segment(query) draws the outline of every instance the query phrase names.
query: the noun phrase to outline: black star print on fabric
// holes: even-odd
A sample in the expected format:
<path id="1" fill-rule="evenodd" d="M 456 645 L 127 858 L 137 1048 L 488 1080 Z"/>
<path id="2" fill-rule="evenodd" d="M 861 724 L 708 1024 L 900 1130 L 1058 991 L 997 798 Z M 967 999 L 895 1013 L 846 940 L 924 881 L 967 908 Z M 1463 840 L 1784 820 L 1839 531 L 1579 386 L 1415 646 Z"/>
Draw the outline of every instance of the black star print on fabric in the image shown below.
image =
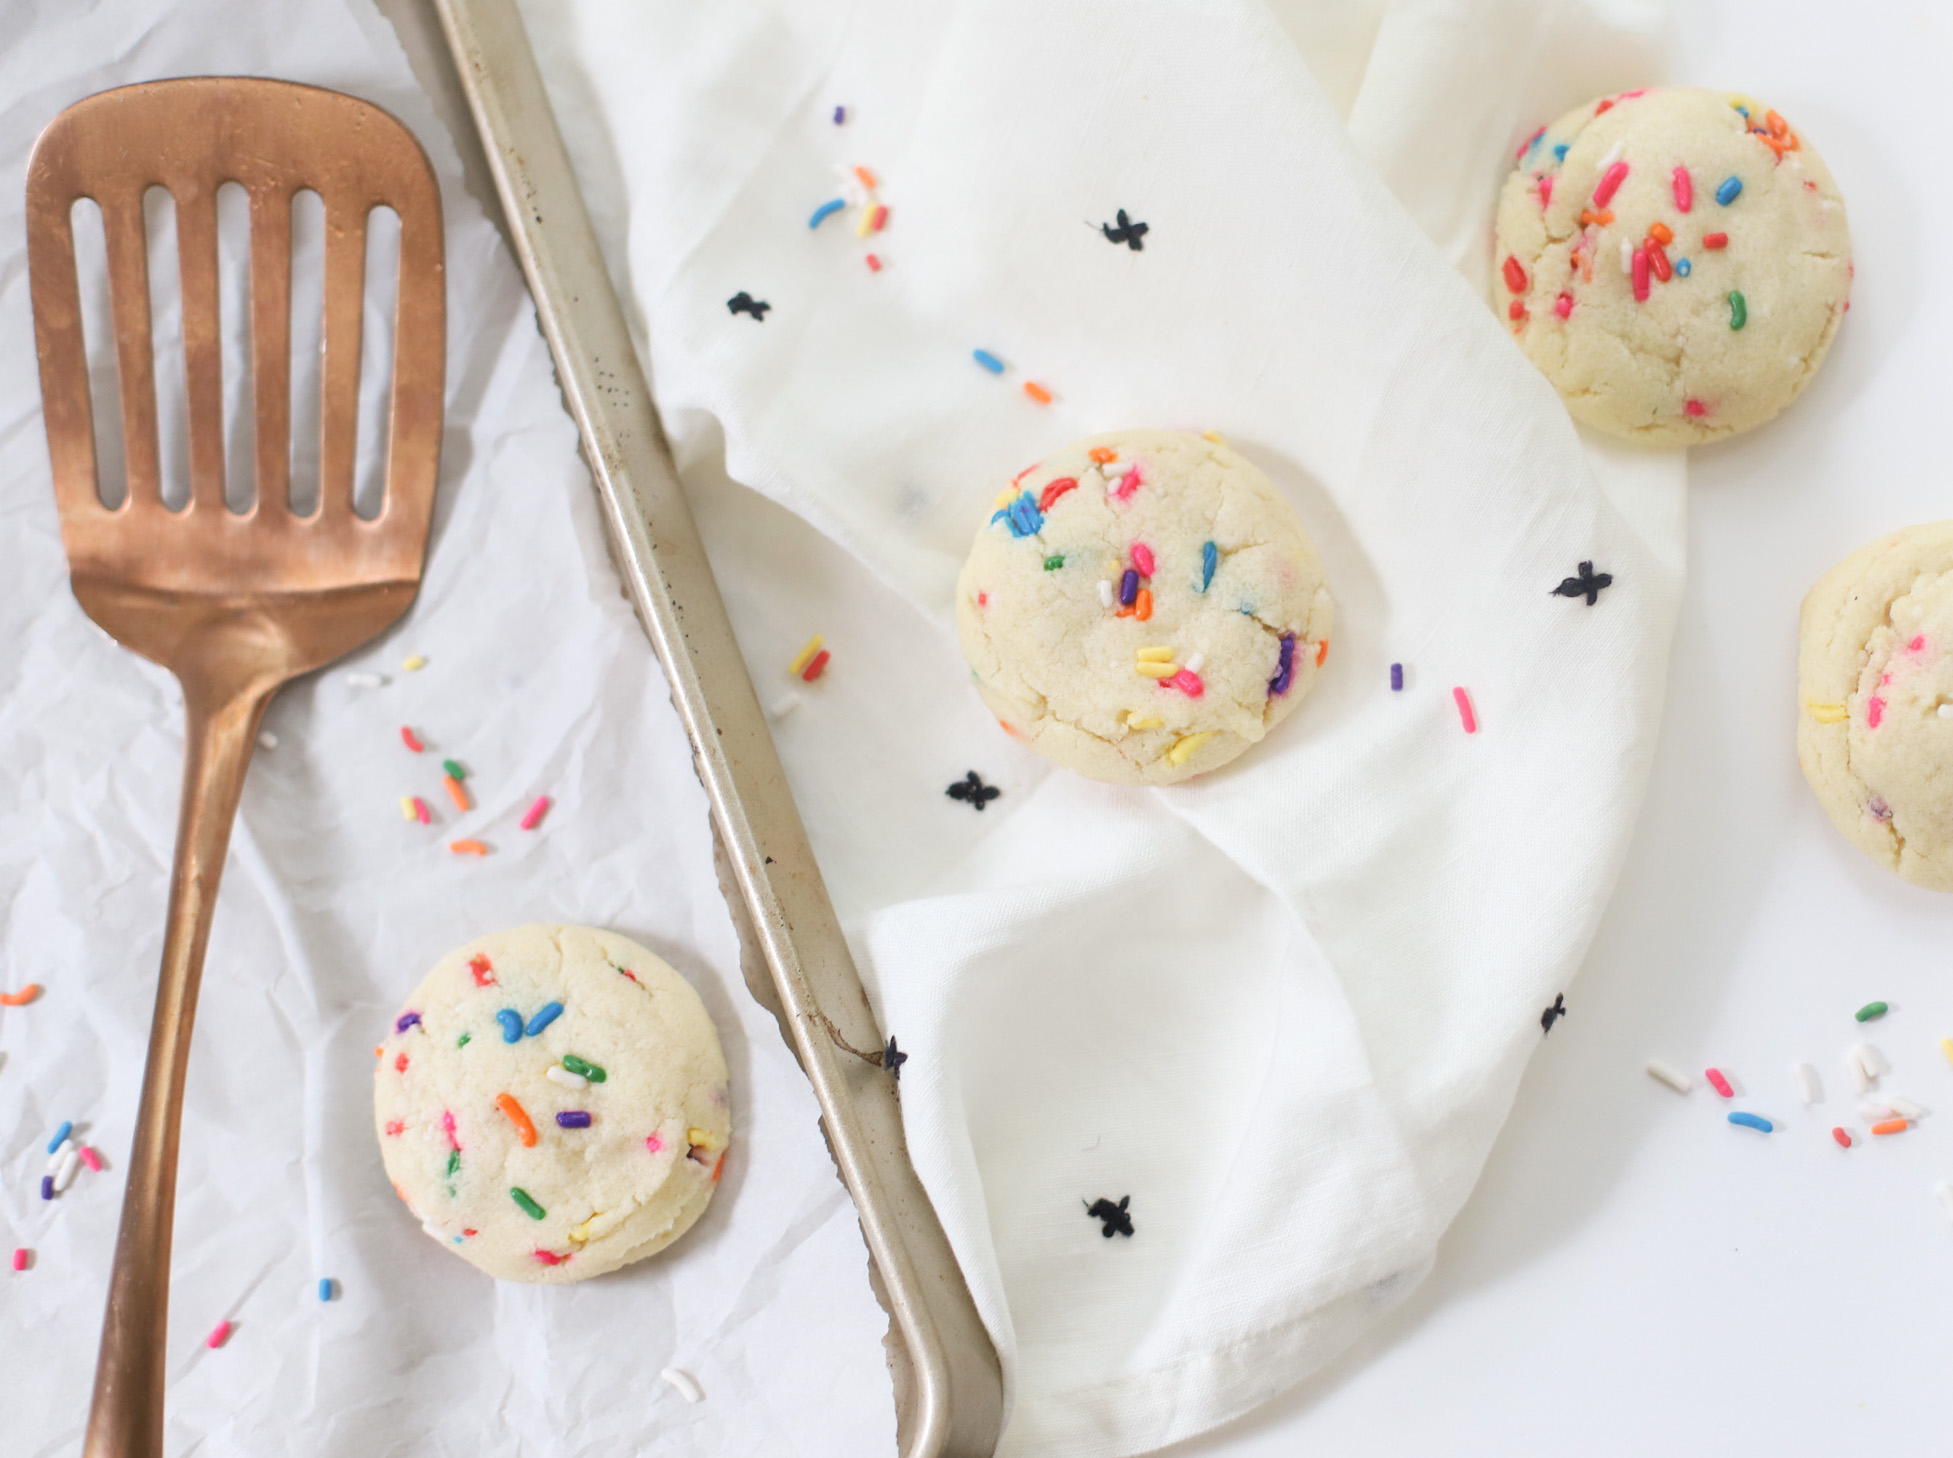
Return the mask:
<path id="1" fill-rule="evenodd" d="M 1584 561 L 1579 564 L 1578 576 L 1565 578 L 1550 594 L 1574 599 L 1585 596 L 1588 606 L 1595 606 L 1600 592 L 1612 584 L 1613 576 L 1607 573 L 1594 574 L 1592 561 Z"/>
<path id="2" fill-rule="evenodd" d="M 888 1040 L 882 1052 L 881 1066 L 899 1081 L 901 1066 L 909 1060 L 910 1055 L 899 1050 L 896 1040 L 892 1035 Z"/>
<path id="3" fill-rule="evenodd" d="M 1103 1221 L 1102 1235 L 1109 1240 L 1115 1233 L 1129 1237 L 1134 1234 L 1134 1229 L 1128 1210 L 1130 1195 L 1121 1198 L 1116 1204 L 1105 1198 L 1100 1198 L 1087 1206 L 1087 1217 Z"/>
<path id="4" fill-rule="evenodd" d="M 763 322 L 765 312 L 772 307 L 769 303 L 753 299 L 748 293 L 742 290 L 726 302 L 728 309 L 732 314 L 747 313 L 756 321 Z"/>
<path id="5" fill-rule="evenodd" d="M 1558 994 L 1553 1005 L 1543 1010 L 1540 1021 L 1544 1033 L 1550 1033 L 1552 1027 L 1558 1019 L 1566 1015 L 1568 1011 L 1565 1007 L 1563 994 Z"/>
<path id="6" fill-rule="evenodd" d="M 1116 212 L 1117 226 L 1103 223 L 1098 226 L 1106 239 L 1116 245 L 1124 243 L 1133 251 L 1143 251 L 1143 237 L 1149 230 L 1149 224 L 1131 221 L 1123 208 Z"/>
<path id="7" fill-rule="evenodd" d="M 977 812 L 984 810 L 988 802 L 1000 796 L 1001 790 L 995 787 L 984 785 L 976 771 L 970 769 L 964 779 L 953 783 L 945 790 L 946 795 L 952 799 L 968 802 Z"/>

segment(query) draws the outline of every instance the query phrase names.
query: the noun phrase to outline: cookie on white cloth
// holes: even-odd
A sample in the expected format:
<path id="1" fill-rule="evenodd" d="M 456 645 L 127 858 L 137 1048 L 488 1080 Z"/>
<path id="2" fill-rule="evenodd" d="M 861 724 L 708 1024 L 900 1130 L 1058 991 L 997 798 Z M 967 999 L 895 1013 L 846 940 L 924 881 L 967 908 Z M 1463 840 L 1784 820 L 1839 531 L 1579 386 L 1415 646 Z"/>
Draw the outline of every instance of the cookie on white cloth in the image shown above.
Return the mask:
<path id="1" fill-rule="evenodd" d="M 662 1249 L 688 1230 L 710 1203 L 731 1126 L 726 1067 L 716 1032 L 696 992 L 656 955 L 626 938 L 601 930 L 556 924 L 533 924 L 481 937 L 443 958 L 418 986 L 378 1053 L 374 1114 L 385 1166 L 397 1192 L 430 1235 L 492 1276 L 507 1280 L 562 1283 L 597 1276 Z"/>
<path id="2" fill-rule="evenodd" d="M 1818 581 L 1803 603 L 1800 632 L 1798 754 L 1803 772 L 1832 820 L 1866 855 L 1920 886 L 1953 891 L 1953 521 L 1904 528 L 1852 554 Z"/>
<path id="3" fill-rule="evenodd" d="M 1656 445 L 1701 443 L 1734 435 L 1771 419 L 1801 392 L 1819 367 L 1848 306 L 1852 258 L 1843 202 L 1824 162 L 1779 114 L 1748 98 L 1698 89 L 1664 87 L 1589 102 L 1544 128 L 1522 147 L 1498 208 L 1494 292 L 1521 346 L 1560 392 L 1574 418 L 1621 438 Z"/>
<path id="4" fill-rule="evenodd" d="M 1224 446 L 1192 433 L 1135 429 L 1073 443 L 1025 471 L 998 496 L 961 572 L 957 594 L 958 634 L 981 696 L 1006 730 L 1057 763 L 1097 780 L 1167 785 L 1219 767 L 1257 742 L 1306 696 L 1328 651 L 1332 607 L 1322 564 L 1295 511 L 1256 466 Z"/>

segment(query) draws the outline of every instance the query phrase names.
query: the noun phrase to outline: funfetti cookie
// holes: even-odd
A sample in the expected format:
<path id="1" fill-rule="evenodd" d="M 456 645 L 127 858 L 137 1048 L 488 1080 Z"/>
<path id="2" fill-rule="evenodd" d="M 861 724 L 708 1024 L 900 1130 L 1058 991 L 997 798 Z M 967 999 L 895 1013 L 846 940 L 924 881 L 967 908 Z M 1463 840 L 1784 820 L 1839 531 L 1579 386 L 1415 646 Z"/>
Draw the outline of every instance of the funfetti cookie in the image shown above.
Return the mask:
<path id="1" fill-rule="evenodd" d="M 1306 697 L 1329 650 L 1331 603 L 1321 562 L 1298 516 L 1261 471 L 1237 453 L 1199 434 L 1126 430 L 1079 441 L 1025 470 L 997 498 L 960 575 L 956 603 L 959 637 L 980 696 L 1007 731 L 1050 759 L 1091 778 L 1122 783 L 1170 784 L 1225 764 L 1259 741 Z"/>
<path id="2" fill-rule="evenodd" d="M 1771 419 L 1802 391 L 1820 365 L 1847 308 L 1852 266 L 1844 206 L 1829 172 L 1809 143 L 1775 111 L 1745 96 L 1672 87 L 1631 92 L 1584 105 L 1542 129 L 1522 146 L 1498 206 L 1494 292 L 1519 344 L 1560 392 L 1574 418 L 1624 439 L 1658 445 L 1702 443 L 1734 435 Z"/>
<path id="3" fill-rule="evenodd" d="M 655 954 L 623 937 L 574 925 L 534 924 L 482 937 L 443 958 L 417 988 L 376 1053 L 375 1118 L 384 1164 L 398 1194 L 434 1240 L 500 1280 L 562 1283 L 597 1276 L 662 1249 L 684 1233 L 709 1204 L 726 1153 L 730 1124 L 726 1067 L 717 1034 L 696 992 Z"/>
<path id="4" fill-rule="evenodd" d="M 1896 531 L 1846 558 L 1815 584 L 1803 603 L 1800 633 L 1798 755 L 1804 774 L 1834 823 L 1868 856 L 1921 887 L 1953 891 L 1953 652 L 1953 521 Z"/>

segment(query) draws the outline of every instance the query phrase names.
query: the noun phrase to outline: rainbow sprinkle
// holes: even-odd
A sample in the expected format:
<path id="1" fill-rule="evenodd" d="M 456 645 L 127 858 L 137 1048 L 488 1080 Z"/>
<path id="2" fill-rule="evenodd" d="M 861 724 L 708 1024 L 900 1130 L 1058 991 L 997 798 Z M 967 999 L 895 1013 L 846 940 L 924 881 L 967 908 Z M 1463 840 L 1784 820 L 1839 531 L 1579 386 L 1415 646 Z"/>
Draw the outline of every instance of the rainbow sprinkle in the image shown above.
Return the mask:
<path id="1" fill-rule="evenodd" d="M 1000 375 L 1006 367 L 1000 359 L 984 349 L 975 349 L 972 356 L 978 364 L 991 373 Z"/>

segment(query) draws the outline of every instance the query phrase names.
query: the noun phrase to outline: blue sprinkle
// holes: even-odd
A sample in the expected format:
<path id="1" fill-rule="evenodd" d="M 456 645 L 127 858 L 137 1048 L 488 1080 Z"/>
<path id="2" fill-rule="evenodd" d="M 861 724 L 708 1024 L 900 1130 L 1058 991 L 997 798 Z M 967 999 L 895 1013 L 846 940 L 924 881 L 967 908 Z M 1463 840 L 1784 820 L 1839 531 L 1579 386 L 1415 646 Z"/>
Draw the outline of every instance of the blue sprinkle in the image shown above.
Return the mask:
<path id="1" fill-rule="evenodd" d="M 529 1021 L 523 1031 L 530 1037 L 538 1036 L 543 1030 L 560 1016 L 564 1010 L 563 1006 L 560 1002 L 552 1001 L 539 1010 Z"/>
<path id="2" fill-rule="evenodd" d="M 334 1291 L 334 1284 L 332 1278 L 320 1278 L 318 1285 L 318 1299 L 322 1302 L 328 1302 L 333 1299 Z"/>
<path id="3" fill-rule="evenodd" d="M 45 1201 L 51 1201 L 55 1198 L 54 1183 L 54 1177 L 50 1174 L 43 1177 L 40 1189 L 41 1199 Z"/>
<path id="4" fill-rule="evenodd" d="M 977 349 L 973 351 L 974 360 L 984 368 L 994 374 L 1002 374 L 1005 365 L 1000 359 L 983 349 Z"/>
<path id="5" fill-rule="evenodd" d="M 1136 569 L 1128 568 L 1123 572 L 1119 592 L 1119 599 L 1121 606 L 1131 606 L 1135 604 L 1138 589 L 1139 575 Z"/>
<path id="6" fill-rule="evenodd" d="M 809 224 L 810 229 L 816 228 L 829 216 L 843 208 L 845 204 L 843 200 L 838 198 L 829 200 L 818 207 L 811 216 Z"/>
<path id="7" fill-rule="evenodd" d="M 1715 197 L 1718 204 L 1726 206 L 1733 202 L 1742 192 L 1743 184 L 1740 178 L 1732 175 L 1724 180 L 1717 189 Z"/>
<path id="8" fill-rule="evenodd" d="M 1675 274 L 1680 277 L 1688 277 L 1692 270 L 1691 261 L 1685 257 L 1677 260 L 1673 266 Z"/>
<path id="9" fill-rule="evenodd" d="M 579 1129 L 591 1127 L 592 1117 L 587 1111 L 559 1111 L 555 1117 L 559 1126 L 564 1128 Z"/>
<path id="10" fill-rule="evenodd" d="M 73 1129 L 73 1121 L 64 1121 L 58 1127 L 46 1147 L 46 1152 L 51 1155 L 57 1150 L 62 1142 L 69 1137 Z"/>
<path id="11" fill-rule="evenodd" d="M 1008 526 L 1014 537 L 1020 538 L 1035 534 L 1042 529 L 1043 517 L 1037 506 L 1036 499 L 1026 490 L 1006 507 L 995 512 L 990 520 L 992 525 L 1001 520 Z"/>
<path id="12" fill-rule="evenodd" d="M 1557 161 L 1563 162 L 1569 149 L 1569 144 L 1556 144 L 1552 150 Z"/>
<path id="13" fill-rule="evenodd" d="M 1773 1132 L 1774 1125 L 1768 1119 L 1746 1112 L 1731 1112 L 1727 1117 L 1730 1124 L 1754 1129 L 1764 1133 Z"/>
<path id="14" fill-rule="evenodd" d="M 504 1008 L 495 1014 L 497 1021 L 501 1024 L 505 1043 L 515 1043 L 523 1036 L 523 1022 L 516 1010 Z"/>
<path id="15" fill-rule="evenodd" d="M 1751 114 L 1749 108 L 1739 105 L 1734 108 L 1747 119 Z"/>
<path id="16" fill-rule="evenodd" d="M 420 1013 L 411 1011 L 402 1015 L 396 1022 L 396 1034 L 404 1033 L 408 1028 L 422 1023 Z"/>
<path id="17" fill-rule="evenodd" d="M 1390 683 L 1392 692 L 1401 692 L 1403 687 L 1403 668 L 1401 663 L 1392 663 L 1390 670 Z"/>
<path id="18" fill-rule="evenodd" d="M 1547 128 L 1541 127 L 1531 138 L 1528 142 L 1525 150 L 1529 154 L 1537 149 L 1545 134 Z"/>
<path id="19" fill-rule="evenodd" d="M 1216 570 L 1218 559 L 1217 545 L 1212 540 L 1203 544 L 1202 555 L 1202 569 L 1203 573 L 1201 590 L 1204 594 L 1210 585 Z"/>

